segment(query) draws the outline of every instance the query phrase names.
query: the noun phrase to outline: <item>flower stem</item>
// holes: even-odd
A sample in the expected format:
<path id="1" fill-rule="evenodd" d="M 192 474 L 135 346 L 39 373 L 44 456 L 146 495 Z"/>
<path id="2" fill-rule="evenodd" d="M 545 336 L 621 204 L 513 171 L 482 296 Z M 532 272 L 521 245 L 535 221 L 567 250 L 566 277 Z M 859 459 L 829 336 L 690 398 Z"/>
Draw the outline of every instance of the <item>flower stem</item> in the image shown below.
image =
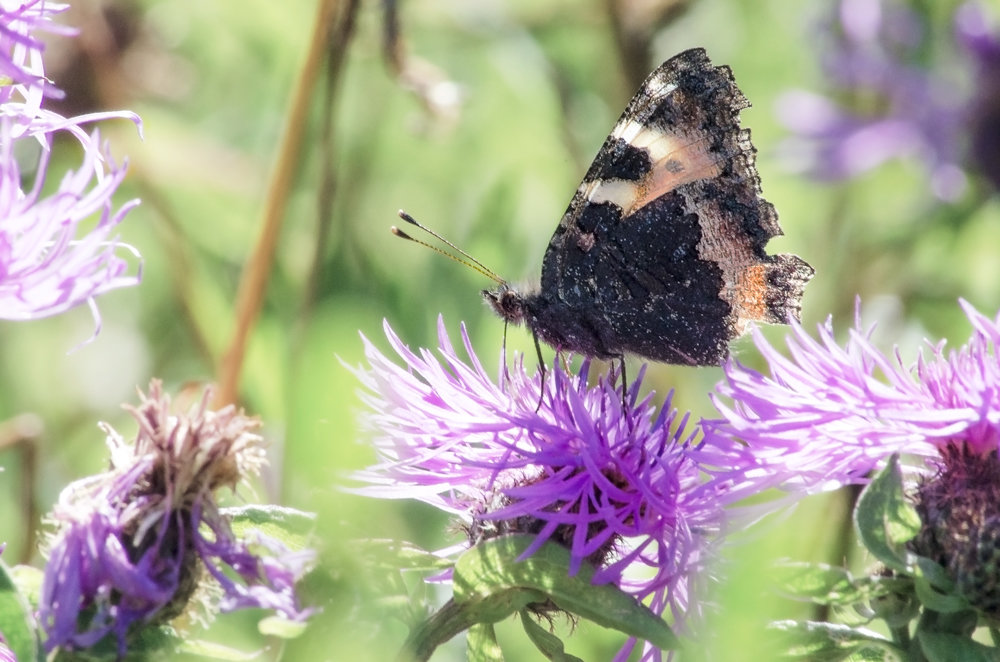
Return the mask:
<path id="1" fill-rule="evenodd" d="M 239 381 L 249 336 L 260 310 L 273 264 L 275 252 L 294 175 L 300 160 L 300 156 L 310 103 L 322 65 L 326 58 L 328 42 L 340 4 L 340 0 L 322 0 L 319 5 L 309 50 L 299 76 L 287 116 L 284 135 L 265 200 L 259 235 L 251 255 L 244 267 L 237 293 L 233 336 L 221 359 L 218 371 L 218 387 L 215 404 L 221 406 L 237 401 Z"/>
<path id="2" fill-rule="evenodd" d="M 414 629 L 404 644 L 395 662 L 424 662 L 430 658 L 436 648 L 456 635 L 472 626 L 475 622 L 470 612 L 453 600 L 449 600 L 442 608 Z"/>

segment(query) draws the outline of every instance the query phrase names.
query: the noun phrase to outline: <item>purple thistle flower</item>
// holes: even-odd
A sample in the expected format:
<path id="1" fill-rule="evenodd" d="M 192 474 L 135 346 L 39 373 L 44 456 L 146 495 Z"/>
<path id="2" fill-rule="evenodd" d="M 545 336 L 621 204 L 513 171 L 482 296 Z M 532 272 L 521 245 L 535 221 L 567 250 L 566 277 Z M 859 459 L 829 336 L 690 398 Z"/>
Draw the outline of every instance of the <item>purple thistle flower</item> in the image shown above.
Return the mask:
<path id="1" fill-rule="evenodd" d="M 973 326 L 973 334 L 967 345 L 946 355 L 943 342 L 931 347 L 931 358 L 921 357 L 913 367 L 906 367 L 897 352 L 892 358 L 879 351 L 859 327 L 852 329 L 844 348 L 834 340 L 831 321 L 819 327 L 819 340 L 814 340 L 795 322 L 788 342 L 791 358 L 784 357 L 755 330 L 754 341 L 770 367 L 770 377 L 730 360 L 725 369 L 726 380 L 717 386 L 716 405 L 723 419 L 705 422 L 705 437 L 742 441 L 774 486 L 805 491 L 815 491 L 863 481 L 866 474 L 895 452 L 923 459 L 932 467 L 955 445 L 975 455 L 996 454 L 1000 440 L 1000 319 L 989 320 L 963 301 L 961 305 Z"/>
<path id="2" fill-rule="evenodd" d="M 74 482 L 63 491 L 51 517 L 56 526 L 41 589 L 39 620 L 47 634 L 46 649 L 91 647 L 110 634 L 117 639 L 119 653 L 124 655 L 132 626 L 164 623 L 183 613 L 206 572 L 221 585 L 221 609 L 225 611 L 247 607 L 271 608 L 289 619 L 303 619 L 309 614 L 298 606 L 293 587 L 311 560 L 310 553 L 293 553 L 280 542 L 260 536 L 250 540 L 238 539 L 216 503 L 215 491 L 227 487 L 234 490 L 240 481 L 259 472 L 264 460 L 261 438 L 253 432 L 259 423 L 228 406 L 215 412 L 207 409 L 210 391 L 185 414 L 170 413 L 170 400 L 156 380 L 138 407 L 129 408 L 140 426 L 136 439 L 130 443 L 105 424 L 111 455 L 111 471 Z"/>
<path id="3" fill-rule="evenodd" d="M 770 377 L 730 362 L 726 369 L 727 381 L 719 385 L 717 405 L 724 419 L 706 423 L 706 438 L 741 439 L 776 487 L 808 492 L 864 481 L 866 474 L 894 453 L 910 458 L 907 495 L 920 519 L 919 533 L 906 544 L 911 552 L 939 564 L 953 583 L 952 591 L 994 621 L 1000 616 L 1000 583 L 996 571 L 1000 553 L 1000 315 L 990 320 L 964 301 L 960 304 L 974 327 L 968 344 L 946 354 L 943 342 L 931 347 L 931 357 L 921 356 L 913 367 L 904 366 L 898 352 L 891 358 L 877 350 L 860 328 L 853 329 L 844 348 L 834 342 L 830 322 L 820 328 L 818 343 L 794 323 L 789 345 L 792 358 L 783 358 L 755 332 L 755 341 L 770 365 Z"/>
<path id="4" fill-rule="evenodd" d="M 962 89 L 980 89 L 983 73 L 970 66 L 965 68 L 940 58 L 929 67 L 926 56 L 931 36 L 922 16 L 893 0 L 841 0 L 821 31 L 829 44 L 821 57 L 821 67 L 840 101 L 802 90 L 787 92 L 779 102 L 779 118 L 795 135 L 784 143 L 785 154 L 793 167 L 819 180 L 834 181 L 853 178 L 896 158 L 915 158 L 925 165 L 933 194 L 944 201 L 958 198 L 966 189 L 965 156 L 969 114 L 977 101 Z M 974 3 L 967 3 L 955 14 L 956 25 L 960 25 Z M 990 76 L 997 76 L 997 61 L 990 61 Z"/>
<path id="5" fill-rule="evenodd" d="M 59 91 L 46 80 L 42 63 L 42 44 L 33 33 L 40 30 L 64 35 L 74 33 L 51 22 L 52 16 L 66 7 L 32 0 L 0 11 L 0 73 L 14 82 L 0 87 L 0 319 L 27 320 L 58 314 L 86 302 L 99 323 L 94 297 L 110 290 L 139 283 L 140 274 L 130 274 L 129 262 L 118 254 L 123 250 L 137 257 L 135 249 L 119 242 L 112 232 L 138 202 L 134 199 L 115 210 L 110 199 L 124 178 L 127 164 L 114 164 L 95 131 L 89 135 L 82 125 L 115 117 L 133 121 L 142 130 L 138 116 L 127 111 L 89 114 L 68 119 L 41 107 L 46 96 L 59 96 Z M 67 173 L 54 191 L 43 194 L 54 144 L 59 133 L 69 133 L 79 145 L 83 156 L 79 169 Z M 31 187 L 23 191 L 24 171 L 34 171 Z M 38 159 L 29 163 L 28 158 L 36 153 Z"/>
<path id="6" fill-rule="evenodd" d="M 699 603 L 691 597 L 724 527 L 731 486 L 720 481 L 706 486 L 699 465 L 690 458 L 697 430 L 686 434 L 687 418 L 671 410 L 669 397 L 657 416 L 649 396 L 638 401 L 642 374 L 630 385 L 623 409 L 622 394 L 606 376 L 589 386 L 587 361 L 576 376 L 555 367 L 543 384 L 539 375 L 528 376 L 520 360 L 495 384 L 476 357 L 463 325 L 462 340 L 469 362 L 460 359 L 439 319 L 439 361 L 430 350 L 410 351 L 385 323 L 386 336 L 405 367 L 395 364 L 364 338 L 369 368 L 356 371 L 366 390 L 362 396 L 370 410 L 366 418 L 380 462 L 355 476 L 373 485 L 358 490 L 373 497 L 418 499 L 462 518 L 472 543 L 515 531 L 538 536 L 528 555 L 548 540 L 570 549 L 572 574 L 587 560 L 597 568 L 594 583 L 613 582 L 661 614 L 669 609 L 677 623 L 699 611 Z M 737 444 L 722 440 L 716 453 L 737 457 Z M 619 656 L 624 660 L 637 642 L 630 640 Z M 647 649 L 643 659 L 659 659 L 660 651 Z"/>

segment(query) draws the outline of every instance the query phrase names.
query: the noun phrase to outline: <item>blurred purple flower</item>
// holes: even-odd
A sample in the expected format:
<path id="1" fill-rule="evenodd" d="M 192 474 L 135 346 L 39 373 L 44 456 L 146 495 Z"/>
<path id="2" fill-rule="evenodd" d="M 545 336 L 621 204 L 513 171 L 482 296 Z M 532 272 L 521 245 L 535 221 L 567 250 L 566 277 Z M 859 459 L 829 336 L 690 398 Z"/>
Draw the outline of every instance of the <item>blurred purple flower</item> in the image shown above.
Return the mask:
<path id="1" fill-rule="evenodd" d="M 785 358 L 755 330 L 754 341 L 770 366 L 770 377 L 730 361 L 725 368 L 726 380 L 718 385 L 716 403 L 723 419 L 705 423 L 705 437 L 742 441 L 774 486 L 802 491 L 816 491 L 864 481 L 865 474 L 896 452 L 925 460 L 927 466 L 936 466 L 944 453 L 957 445 L 974 454 L 997 453 L 1000 435 L 1000 318 L 989 320 L 964 301 L 960 303 L 974 329 L 968 344 L 946 355 L 943 342 L 933 347 L 930 359 L 921 357 L 913 367 L 904 366 L 898 353 L 890 358 L 874 347 L 860 327 L 852 330 L 843 348 L 834 339 L 830 321 L 819 328 L 819 341 L 812 339 L 797 322 L 792 324 L 793 334 L 788 341 L 791 357 Z"/>
<path id="2" fill-rule="evenodd" d="M 42 31 L 65 35 L 74 31 L 54 24 L 51 17 L 66 8 L 62 5 L 33 1 L 0 8 L 0 73 L 13 82 L 0 87 L 0 319 L 23 320 L 55 315 L 82 303 L 88 303 L 98 320 L 94 297 L 110 290 L 139 283 L 139 274 L 129 274 L 129 262 L 118 254 L 122 249 L 137 258 L 134 248 L 119 242 L 111 233 L 138 201 L 127 202 L 115 211 L 110 199 L 125 176 L 126 164 L 118 165 L 109 158 L 96 130 L 90 135 L 82 125 L 106 119 L 120 118 L 132 121 L 142 130 L 138 116 L 127 111 L 89 114 L 68 119 L 41 107 L 45 97 L 60 96 L 59 90 L 46 80 L 42 60 L 42 44 L 33 32 Z M 70 134 L 83 152 L 80 169 L 66 173 L 56 189 L 43 194 L 54 144 L 61 133 Z M 33 173 L 29 189 L 22 189 L 27 173 Z"/>
<path id="3" fill-rule="evenodd" d="M 980 4 L 968 3 L 960 7 L 956 15 L 956 32 L 958 38 L 975 62 L 975 92 L 969 105 L 972 155 L 980 171 L 992 184 L 996 190 L 1000 190 L 1000 30 L 992 29 L 984 8 Z"/>
<path id="4" fill-rule="evenodd" d="M 29 0 L 25 2 L 5 2 L 0 8 L 0 76 L 9 79 L 0 88 L 0 104 L 19 97 L 32 103 L 36 109 L 40 108 L 42 96 L 59 97 L 62 93 L 46 79 L 41 55 L 44 45 L 34 33 L 44 32 L 66 36 L 76 34 L 74 29 L 53 22 L 54 16 L 68 9 L 69 5 L 41 0 Z"/>
<path id="5" fill-rule="evenodd" d="M 355 476 L 373 485 L 358 491 L 382 498 L 415 498 L 463 518 L 470 544 L 514 531 L 538 536 L 529 553 L 549 540 L 570 549 L 573 574 L 585 560 L 597 567 L 595 583 L 613 582 L 661 614 L 669 609 L 677 622 L 698 612 L 700 603 L 692 597 L 728 518 L 725 509 L 732 500 L 724 480 L 706 486 L 699 466 L 690 457 L 697 431 L 685 432 L 688 417 L 671 410 L 669 397 L 657 416 L 649 396 L 638 402 L 642 374 L 630 385 L 623 410 L 622 395 L 606 376 L 588 386 L 588 363 L 574 376 L 556 366 L 542 384 L 538 374 L 529 377 L 520 361 L 504 374 L 499 386 L 484 372 L 462 327 L 462 339 L 469 363 L 459 358 L 439 320 L 439 349 L 443 362 L 426 348 L 415 354 L 385 325 L 386 336 L 405 367 L 396 364 L 364 339 L 369 368 L 356 371 L 366 390 L 362 397 L 370 410 L 365 421 L 373 430 L 380 463 Z M 717 453 L 736 457 L 738 445 L 722 439 Z M 659 659 L 659 651 L 647 649 L 643 659 Z M 637 643 L 631 640 L 620 654 L 623 660 Z"/>
<path id="6" fill-rule="evenodd" d="M 231 406 L 213 412 L 207 408 L 210 391 L 185 414 L 171 414 L 169 399 L 155 380 L 137 408 L 129 408 L 140 426 L 136 439 L 130 443 L 105 424 L 111 455 L 111 470 L 76 482 L 64 489 L 52 515 L 55 527 L 41 589 L 39 620 L 47 635 L 46 649 L 91 647 L 111 633 L 117 640 L 119 654 L 124 655 L 132 626 L 164 623 L 183 613 L 207 572 L 221 587 L 220 610 L 227 611 L 248 607 L 272 609 L 289 619 L 303 619 L 309 614 L 298 606 L 293 587 L 310 562 L 312 553 L 292 551 L 279 541 L 259 535 L 247 540 L 238 538 L 216 502 L 215 491 L 227 487 L 234 490 L 240 481 L 258 473 L 264 461 L 261 437 L 253 433 L 258 424 Z"/>
<path id="7" fill-rule="evenodd" d="M 981 95 L 964 91 L 979 89 L 984 75 L 1000 77 L 1000 61 L 976 58 L 979 69 L 954 64 L 960 53 L 928 60 L 931 36 L 923 16 L 894 0 L 839 0 L 820 33 L 829 42 L 821 54 L 821 68 L 835 92 L 836 99 L 800 90 L 787 92 L 779 102 L 778 117 L 795 135 L 784 143 L 783 150 L 792 167 L 823 181 L 853 178 L 894 158 L 914 158 L 925 165 L 932 193 L 942 200 L 955 200 L 966 190 L 967 179 L 965 174 L 969 116 Z M 972 23 L 971 14 L 978 16 L 978 29 L 986 31 L 985 16 L 976 3 L 965 3 L 955 15 L 955 26 Z"/>

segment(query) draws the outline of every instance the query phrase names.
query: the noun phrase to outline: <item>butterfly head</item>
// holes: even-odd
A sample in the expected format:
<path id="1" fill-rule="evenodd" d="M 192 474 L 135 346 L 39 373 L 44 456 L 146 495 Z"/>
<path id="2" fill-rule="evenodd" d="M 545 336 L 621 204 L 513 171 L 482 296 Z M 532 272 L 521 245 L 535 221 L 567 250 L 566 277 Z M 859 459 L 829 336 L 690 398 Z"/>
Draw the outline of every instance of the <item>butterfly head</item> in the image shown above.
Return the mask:
<path id="1" fill-rule="evenodd" d="M 483 296 L 498 316 L 510 323 L 520 325 L 525 321 L 526 311 L 525 299 L 523 295 L 503 281 L 499 286 L 492 290 L 482 290 Z"/>

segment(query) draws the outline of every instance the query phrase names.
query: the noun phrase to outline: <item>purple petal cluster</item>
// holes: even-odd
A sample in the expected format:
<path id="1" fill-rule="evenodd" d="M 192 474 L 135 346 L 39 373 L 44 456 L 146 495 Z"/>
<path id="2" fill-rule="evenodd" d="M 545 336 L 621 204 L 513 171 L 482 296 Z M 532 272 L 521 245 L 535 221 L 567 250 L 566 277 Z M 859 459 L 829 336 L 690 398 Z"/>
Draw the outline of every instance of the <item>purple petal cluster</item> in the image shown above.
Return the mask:
<path id="1" fill-rule="evenodd" d="M 238 539 L 218 506 L 214 492 L 222 488 L 235 489 L 240 481 L 258 472 L 264 460 L 261 438 L 253 432 L 258 423 L 229 406 L 215 412 L 207 408 L 209 392 L 186 413 L 174 414 L 160 384 L 154 381 L 138 407 L 130 408 L 140 427 L 135 441 L 128 442 L 106 425 L 112 465 L 107 473 L 77 481 L 63 491 L 51 517 L 56 527 L 41 588 L 39 620 L 47 635 L 46 650 L 88 648 L 110 635 L 117 639 L 119 653 L 124 655 L 132 626 L 165 623 L 185 611 L 206 572 L 221 586 L 221 610 L 249 607 L 272 609 L 289 619 L 301 619 L 309 614 L 298 606 L 293 587 L 310 562 L 311 554 L 293 552 L 276 540 L 259 536 L 253 539 Z"/>
<path id="2" fill-rule="evenodd" d="M 68 118 L 43 108 L 44 99 L 62 95 L 46 78 L 42 59 L 43 45 L 37 33 L 73 34 L 72 30 L 54 24 L 53 17 L 65 9 L 62 5 L 35 0 L 19 3 L 6 3 L 0 10 L 0 74 L 11 82 L 0 87 L 0 319 L 23 320 L 54 315 L 86 302 L 97 315 L 94 297 L 110 290 L 138 283 L 139 277 L 121 251 L 136 257 L 134 249 L 119 242 L 113 232 L 138 201 L 128 202 L 116 209 L 110 199 L 125 176 L 126 165 L 112 161 L 96 130 L 89 133 L 83 126 L 103 119 L 129 119 L 142 129 L 138 116 L 127 111 L 90 114 Z M 55 187 L 45 185 L 55 142 L 62 135 L 68 135 L 79 145 L 82 156 L 80 168 L 66 173 Z"/>
<path id="3" fill-rule="evenodd" d="M 61 97 L 61 92 L 48 81 L 45 75 L 41 55 L 44 45 L 36 33 L 46 33 L 66 36 L 75 34 L 74 29 L 55 23 L 52 18 L 67 9 L 70 5 L 42 0 L 30 0 L 26 2 L 7 2 L 0 6 L 0 76 L 6 78 L 5 85 L 0 88 L 0 104 L 20 97 L 27 101 L 32 101 L 36 108 L 40 108 L 42 96 Z"/>
<path id="4" fill-rule="evenodd" d="M 914 366 L 906 366 L 897 352 L 889 357 L 876 348 L 860 327 L 853 328 L 843 347 L 834 339 L 831 321 L 819 327 L 818 340 L 811 337 L 795 322 L 788 343 L 790 357 L 785 357 L 754 331 L 754 341 L 771 368 L 768 376 L 730 360 L 725 369 L 726 380 L 717 386 L 716 405 L 723 418 L 704 423 L 706 437 L 744 441 L 760 472 L 768 475 L 773 486 L 814 492 L 864 480 L 864 475 L 895 452 L 924 458 L 933 466 L 946 448 L 957 446 L 980 455 L 997 451 L 1000 440 L 1000 318 L 988 319 L 965 302 L 960 302 L 974 329 L 968 344 L 946 354 L 943 342 L 931 347 L 929 357 L 921 356 Z"/>
<path id="5" fill-rule="evenodd" d="M 536 534 L 534 549 L 550 540 L 569 548 L 574 573 L 585 560 L 597 566 L 596 583 L 614 582 L 661 614 L 670 609 L 676 621 L 699 610 L 692 593 L 727 522 L 725 510 L 736 490 L 722 480 L 707 484 L 691 453 L 700 446 L 686 419 L 670 409 L 670 397 L 657 414 L 649 396 L 639 401 L 642 374 L 631 383 L 625 397 L 605 375 L 590 386 L 586 362 L 578 374 L 567 373 L 556 364 L 543 381 L 539 373 L 529 376 L 519 360 L 512 368 L 502 368 L 500 384 L 491 379 L 477 358 L 463 327 L 462 340 L 469 361 L 461 360 L 439 320 L 439 358 L 427 348 L 413 353 L 385 324 L 385 332 L 401 366 L 364 340 L 369 367 L 358 372 L 380 463 L 356 475 L 370 485 L 359 491 L 377 497 L 418 499 L 463 518 L 472 545 L 490 530 L 497 535 L 514 530 Z M 722 439 L 715 455 L 738 459 L 737 444 Z M 622 654 L 623 658 L 636 643 L 631 641 Z M 658 651 L 645 652 L 655 660 Z"/>
<path id="6" fill-rule="evenodd" d="M 858 176 L 894 158 L 914 159 L 926 167 L 931 190 L 940 200 L 954 200 L 966 190 L 966 156 L 970 108 L 977 103 L 969 90 L 981 89 L 982 71 L 968 60 L 956 68 L 954 62 L 963 58 L 961 50 L 928 58 L 935 47 L 927 17 L 896 0 L 839 0 L 820 29 L 822 71 L 835 93 L 829 97 L 801 90 L 787 92 L 779 103 L 779 118 L 795 135 L 784 144 L 785 154 L 794 167 L 820 180 L 841 180 Z M 975 3 L 965 3 L 954 16 L 956 25 L 970 24 L 970 14 L 980 18 L 977 28 L 986 31 L 984 14 Z M 987 63 L 992 77 L 1000 75 L 997 62 L 974 58 L 980 69 Z"/>

